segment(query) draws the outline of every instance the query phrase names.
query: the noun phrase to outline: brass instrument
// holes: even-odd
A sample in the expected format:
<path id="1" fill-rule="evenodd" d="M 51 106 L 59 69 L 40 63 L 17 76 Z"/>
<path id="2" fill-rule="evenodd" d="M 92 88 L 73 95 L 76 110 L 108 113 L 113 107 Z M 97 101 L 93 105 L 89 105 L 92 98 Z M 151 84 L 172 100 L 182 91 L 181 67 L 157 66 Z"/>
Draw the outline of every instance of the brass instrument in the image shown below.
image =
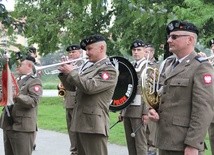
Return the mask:
<path id="1" fill-rule="evenodd" d="M 158 93 L 159 89 L 159 73 L 161 72 L 163 66 L 161 67 L 160 68 L 160 72 L 159 71 L 157 68 L 148 67 L 148 64 L 145 65 L 147 65 L 145 69 L 143 71 L 141 75 L 142 79 L 142 97 L 145 103 L 151 106 L 152 108 L 157 109 L 158 109 L 159 104 L 160 100 L 160 97 Z M 201 59 L 202 60 L 210 60 L 214 59 L 214 55 L 210 55 L 212 56 L 206 57 L 202 56 Z M 211 64 L 214 64 L 214 63 L 211 62 Z"/>
<path id="2" fill-rule="evenodd" d="M 57 86 L 58 92 L 58 96 L 63 97 L 66 95 L 66 91 L 62 83 L 59 83 Z"/>
<path id="3" fill-rule="evenodd" d="M 160 101 L 160 98 L 157 92 L 158 92 L 158 86 L 157 88 L 159 81 L 158 83 L 159 76 L 159 72 L 157 68 L 148 67 L 148 65 L 143 71 L 141 75 L 142 79 L 142 95 L 144 102 L 152 107 L 152 108 L 157 109 Z"/>
<path id="4" fill-rule="evenodd" d="M 44 70 L 44 72 L 46 75 L 51 74 L 57 74 L 61 72 L 57 69 L 56 68 L 56 67 L 64 64 L 68 64 L 73 63 L 71 64 L 75 65 L 75 63 L 81 60 L 83 60 L 87 59 L 87 57 L 83 57 L 81 58 L 77 58 L 79 59 L 65 61 L 49 65 L 41 66 L 35 66 L 36 73 L 37 72 L 43 70 Z M 45 70 L 49 68 L 53 68 L 53 70 Z M 78 66 L 77 65 L 75 69 L 77 69 L 80 67 Z"/>

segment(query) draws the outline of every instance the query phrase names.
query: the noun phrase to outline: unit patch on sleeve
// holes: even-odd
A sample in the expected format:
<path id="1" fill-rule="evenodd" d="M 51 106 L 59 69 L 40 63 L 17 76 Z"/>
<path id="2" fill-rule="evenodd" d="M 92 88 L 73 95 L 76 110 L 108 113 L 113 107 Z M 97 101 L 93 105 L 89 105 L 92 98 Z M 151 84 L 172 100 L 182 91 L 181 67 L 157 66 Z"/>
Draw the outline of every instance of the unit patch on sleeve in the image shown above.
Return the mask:
<path id="1" fill-rule="evenodd" d="M 212 82 L 212 78 L 211 74 L 205 74 L 204 73 L 203 78 L 205 84 L 211 84 Z"/>
<path id="2" fill-rule="evenodd" d="M 106 71 L 105 71 L 101 73 L 101 78 L 104 80 L 108 80 L 110 77 L 109 73 Z"/>
<path id="3" fill-rule="evenodd" d="M 40 87 L 41 86 L 38 85 L 34 86 L 34 88 L 35 92 L 39 92 L 40 91 Z"/>

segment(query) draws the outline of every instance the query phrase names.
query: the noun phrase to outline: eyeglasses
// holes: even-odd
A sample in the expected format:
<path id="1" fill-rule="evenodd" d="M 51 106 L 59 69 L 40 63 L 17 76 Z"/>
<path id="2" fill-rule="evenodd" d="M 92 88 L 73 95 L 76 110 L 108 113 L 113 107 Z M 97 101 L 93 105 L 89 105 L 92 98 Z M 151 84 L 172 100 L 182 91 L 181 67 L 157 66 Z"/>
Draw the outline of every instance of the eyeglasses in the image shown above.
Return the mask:
<path id="1" fill-rule="evenodd" d="M 178 35 L 172 34 L 174 35 L 169 35 L 168 34 L 167 39 L 171 38 L 172 40 L 176 40 L 178 38 L 188 36 L 190 35 Z"/>

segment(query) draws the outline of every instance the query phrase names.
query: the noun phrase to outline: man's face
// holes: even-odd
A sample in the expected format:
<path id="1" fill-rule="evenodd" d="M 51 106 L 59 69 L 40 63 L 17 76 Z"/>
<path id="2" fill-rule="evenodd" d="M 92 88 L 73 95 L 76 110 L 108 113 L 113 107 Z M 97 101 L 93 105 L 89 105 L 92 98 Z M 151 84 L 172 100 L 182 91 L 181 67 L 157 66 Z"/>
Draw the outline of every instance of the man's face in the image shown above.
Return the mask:
<path id="1" fill-rule="evenodd" d="M 99 60 L 102 50 L 101 45 L 102 47 L 102 45 L 98 43 L 95 43 L 91 44 L 87 46 L 86 47 L 86 55 L 88 56 L 88 60 L 91 62 L 95 62 L 99 61 Z"/>
<path id="2" fill-rule="evenodd" d="M 29 71 L 31 68 L 29 62 L 26 61 L 28 60 L 26 60 L 22 61 L 19 65 L 20 66 L 17 66 L 16 70 L 17 74 L 21 75 L 25 75 L 29 73 Z"/>
<path id="3" fill-rule="evenodd" d="M 143 58 L 144 58 L 145 52 L 145 48 L 143 47 L 136 47 L 138 48 L 133 48 L 132 50 L 132 54 L 133 58 L 137 61 Z"/>
<path id="4" fill-rule="evenodd" d="M 147 60 L 148 56 L 150 61 L 154 56 L 154 48 L 150 47 L 146 47 L 145 50 L 145 55 L 144 55 Z"/>
<path id="5" fill-rule="evenodd" d="M 68 53 L 68 58 L 71 59 L 76 59 L 81 57 L 81 50 L 73 50 Z"/>
<path id="6" fill-rule="evenodd" d="M 168 37 L 168 40 L 167 41 L 169 45 L 169 51 L 174 53 L 176 54 L 185 49 L 186 48 L 188 43 L 189 37 L 190 37 L 192 36 L 188 33 L 184 31 L 174 31 L 173 33 L 172 31 Z"/>

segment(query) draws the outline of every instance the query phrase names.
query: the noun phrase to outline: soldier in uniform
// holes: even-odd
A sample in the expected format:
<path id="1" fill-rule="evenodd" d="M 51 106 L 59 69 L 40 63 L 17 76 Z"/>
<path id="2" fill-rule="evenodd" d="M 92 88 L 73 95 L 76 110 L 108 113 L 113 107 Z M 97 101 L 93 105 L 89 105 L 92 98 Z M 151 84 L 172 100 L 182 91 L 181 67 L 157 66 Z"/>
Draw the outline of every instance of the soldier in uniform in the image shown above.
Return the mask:
<path id="1" fill-rule="evenodd" d="M 9 120 L 7 116 L 6 110 L 3 111 L 0 122 L 3 122 L 1 127 L 3 130 L 4 137 L 4 141 L 5 155 L 32 155 L 32 153 L 34 142 L 34 132 L 36 131 L 37 117 L 38 104 L 41 96 L 42 96 L 42 85 L 41 80 L 37 77 L 35 77 L 33 72 L 34 64 L 32 57 L 28 57 L 21 62 L 16 71 L 19 76 L 19 80 L 17 81 L 20 91 L 18 95 L 13 98 L 14 104 L 10 108 L 10 114 L 13 118 Z"/>
<path id="2" fill-rule="evenodd" d="M 213 82 L 214 76 L 213 67 L 205 58 L 198 56 L 194 50 L 197 42 L 198 31 L 196 26 L 193 24 L 185 21 L 173 20 L 167 26 L 168 41 L 169 47 L 169 51 L 174 54 L 166 59 L 164 66 L 160 74 L 160 81 L 161 89 L 159 90 L 160 98 L 159 108 L 157 110 L 153 109 L 149 109 L 149 118 L 157 122 L 157 137 L 156 145 L 159 149 L 159 155 L 203 155 L 205 143 L 204 142 L 207 131 L 214 115 L 214 108 L 213 104 L 214 98 L 214 87 Z"/>
<path id="3" fill-rule="evenodd" d="M 92 65 L 87 67 L 83 66 L 80 73 L 74 69 L 74 66 L 67 64 L 60 66 L 59 69 L 62 72 L 58 75 L 61 81 L 65 87 L 66 91 L 71 89 L 70 85 L 74 85 L 77 87 L 76 94 L 76 103 L 74 107 L 73 116 L 73 122 L 71 125 L 71 130 L 77 134 L 77 147 L 79 155 L 108 155 L 107 147 L 107 143 L 109 132 L 109 106 L 111 103 L 112 98 L 117 82 L 118 76 L 118 72 L 111 63 L 106 53 L 107 49 L 107 45 L 105 39 L 102 35 L 96 34 L 97 35 L 92 35 L 86 38 L 81 41 L 80 46 L 84 51 L 85 49 L 89 61 L 92 62 Z"/>
<path id="4" fill-rule="evenodd" d="M 76 136 L 75 132 L 72 132 L 70 128 L 71 128 L 71 123 L 73 123 L 73 117 L 72 117 L 74 105 L 75 104 L 76 88 L 77 87 L 73 86 L 73 90 L 72 91 L 68 91 L 68 89 L 65 93 L 64 100 L 66 111 L 66 116 L 67 128 L 69 136 L 71 146 L 70 147 L 71 155 L 73 155 L 77 154 L 77 147 Z M 82 50 L 79 45 L 75 44 L 72 44 L 66 48 L 66 50 L 68 54 L 68 59 L 70 60 L 74 60 L 80 58 L 82 55 Z M 84 60 L 79 60 L 74 64 L 77 66 L 81 66 L 84 62 Z"/>
<path id="5" fill-rule="evenodd" d="M 214 154 L 214 117 L 213 119 L 208 130 L 210 145 L 212 154 Z M 214 54 L 214 40 L 213 38 L 210 42 L 211 53 Z"/>
<path id="6" fill-rule="evenodd" d="M 147 107 L 141 98 L 141 74 L 146 65 L 147 62 L 145 58 L 145 43 L 141 40 L 135 40 L 131 45 L 130 49 L 131 49 L 134 60 L 133 64 L 137 73 L 138 79 L 137 93 L 135 98 L 131 104 L 120 113 L 119 120 L 120 120 L 124 122 L 124 126 L 126 138 L 128 149 L 129 155 L 146 155 L 147 153 L 147 149 L 146 128 L 146 123 L 144 122 L 148 121 L 148 118 L 147 114 L 148 112 Z M 134 138 L 130 135 L 141 125 L 142 123 L 142 125 L 138 131 L 136 131 Z"/>
<path id="7" fill-rule="evenodd" d="M 157 151 L 157 150 L 155 146 L 156 130 L 157 123 L 153 121 L 149 120 L 147 125 L 146 132 L 148 148 L 148 155 L 156 155 Z M 147 58 L 149 59 L 149 63 L 150 67 L 159 69 L 159 63 L 154 56 L 155 52 L 155 49 L 152 44 L 146 44 L 145 47 L 145 56 L 146 60 Z"/>

